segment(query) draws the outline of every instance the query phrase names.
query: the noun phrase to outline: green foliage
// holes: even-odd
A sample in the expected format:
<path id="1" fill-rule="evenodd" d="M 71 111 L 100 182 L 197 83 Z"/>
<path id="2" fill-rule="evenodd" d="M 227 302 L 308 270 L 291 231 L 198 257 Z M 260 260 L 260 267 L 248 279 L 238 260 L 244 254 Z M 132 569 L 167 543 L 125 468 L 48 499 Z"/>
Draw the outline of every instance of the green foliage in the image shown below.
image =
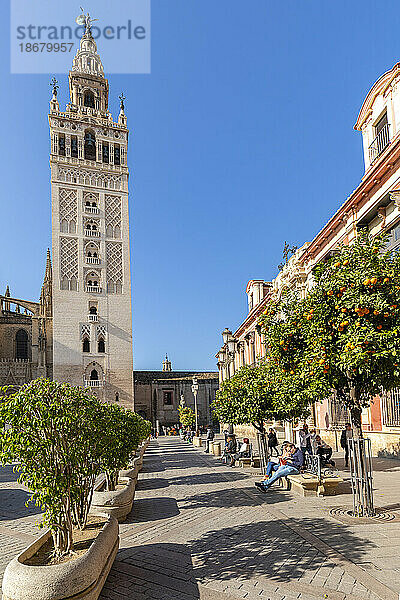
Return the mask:
<path id="1" fill-rule="evenodd" d="M 85 525 L 95 479 L 100 472 L 99 447 L 96 443 L 96 424 L 101 412 L 101 406 L 98 400 L 79 388 L 43 379 L 37 379 L 24 386 L 17 392 L 4 398 L 0 406 L 0 426 L 4 429 L 0 444 L 0 463 L 4 463 L 19 460 L 19 480 L 32 491 L 31 500 L 44 511 L 43 525 L 48 526 L 52 531 L 56 554 L 62 555 L 72 550 L 72 527 Z"/>
<path id="2" fill-rule="evenodd" d="M 30 500 L 44 511 L 43 525 L 51 528 L 56 555 L 63 556 L 72 550 L 72 527 L 85 528 L 96 476 L 104 469 L 108 480 L 112 481 L 118 470 L 125 467 L 137 446 L 149 435 L 151 425 L 137 414 L 114 405 L 104 404 L 81 388 L 42 379 L 36 379 L 12 394 L 6 387 L 0 390 L 4 396 L 0 405 L 0 426 L 3 432 L 0 442 L 0 464 L 19 460 L 19 481 L 25 484 L 32 493 Z"/>
<path id="3" fill-rule="evenodd" d="M 189 407 L 187 406 L 179 406 L 179 422 L 186 428 L 192 428 L 195 422 L 195 414 L 193 410 Z"/>
<path id="4" fill-rule="evenodd" d="M 283 397 L 302 398 L 310 403 L 330 395 L 333 389 L 337 391 L 338 396 L 351 411 L 356 430 L 361 434 L 361 409 L 369 404 L 371 396 L 400 384 L 400 256 L 385 251 L 386 241 L 384 235 L 373 238 L 362 232 L 352 245 L 339 247 L 337 254 L 315 269 L 315 283 L 304 300 L 285 298 L 278 303 L 271 303 L 261 320 L 262 329 L 267 341 L 269 359 L 273 361 L 280 374 L 278 380 Z"/>
<path id="5" fill-rule="evenodd" d="M 213 411 L 216 417 L 222 422 L 236 424 L 252 423 L 260 431 L 264 432 L 264 421 L 271 419 L 284 420 L 299 416 L 304 416 L 307 412 L 307 406 L 301 396 L 291 397 L 287 396 L 282 386 L 282 382 L 279 378 L 280 374 L 274 362 L 269 360 L 260 360 L 255 366 L 242 366 L 231 379 L 224 381 L 213 404 Z"/>
<path id="6" fill-rule="evenodd" d="M 101 456 L 100 460 L 101 470 L 105 472 L 107 488 L 109 491 L 114 490 L 118 481 L 118 474 L 119 470 L 126 468 L 133 454 L 141 442 L 148 437 L 151 428 L 151 424 L 137 414 L 131 411 L 114 404 L 104 404 L 102 407 L 101 421 L 97 424 L 100 428 Z"/>

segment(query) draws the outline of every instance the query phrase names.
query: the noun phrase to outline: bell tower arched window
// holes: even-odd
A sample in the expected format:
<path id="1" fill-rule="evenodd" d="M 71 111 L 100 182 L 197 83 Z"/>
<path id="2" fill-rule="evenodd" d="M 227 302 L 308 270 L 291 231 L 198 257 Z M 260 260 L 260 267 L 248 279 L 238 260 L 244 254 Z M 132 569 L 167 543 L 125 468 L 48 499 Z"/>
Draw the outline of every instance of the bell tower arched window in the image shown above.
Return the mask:
<path id="1" fill-rule="evenodd" d="M 92 369 L 90 375 L 90 380 L 94 381 L 98 381 L 99 377 L 98 376 L 98 371 L 96 369 Z"/>
<path id="2" fill-rule="evenodd" d="M 84 338 L 82 346 L 82 351 L 86 353 L 90 353 L 90 342 L 88 338 Z"/>
<path id="3" fill-rule="evenodd" d="M 94 94 L 91 90 L 87 90 L 84 94 L 84 106 L 92 108 L 95 108 L 95 99 Z"/>
<path id="4" fill-rule="evenodd" d="M 98 353 L 105 353 L 105 342 L 103 338 L 100 338 L 98 341 Z"/>
<path id="5" fill-rule="evenodd" d="M 26 331 L 21 329 L 16 334 L 16 359 L 28 359 L 28 335 Z"/>
<path id="6" fill-rule="evenodd" d="M 86 131 L 85 133 L 84 144 L 84 155 L 85 159 L 90 160 L 96 160 L 96 138 L 94 132 L 90 131 Z"/>

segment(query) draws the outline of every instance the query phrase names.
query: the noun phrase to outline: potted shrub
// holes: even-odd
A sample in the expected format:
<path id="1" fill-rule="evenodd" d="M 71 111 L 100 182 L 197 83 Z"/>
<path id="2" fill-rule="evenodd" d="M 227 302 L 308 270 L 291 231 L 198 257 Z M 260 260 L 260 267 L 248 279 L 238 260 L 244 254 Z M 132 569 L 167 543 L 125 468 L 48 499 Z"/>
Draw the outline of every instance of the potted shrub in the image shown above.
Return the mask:
<path id="1" fill-rule="evenodd" d="M 135 477 L 121 477 L 120 470 L 127 471 L 133 454 L 151 425 L 135 413 L 116 405 L 104 405 L 101 420 L 101 426 L 103 433 L 102 443 L 103 447 L 101 454 L 101 465 L 104 472 L 104 479 L 99 482 L 94 491 L 91 508 L 91 514 L 107 514 L 115 516 L 120 522 L 128 515 L 132 508 L 135 490 Z"/>
<path id="2" fill-rule="evenodd" d="M 43 523 L 39 526 L 49 528 L 43 535 L 10 562 L 5 571 L 3 582 L 3 597 L 15 600 L 60 600 L 74 596 L 98 598 L 119 546 L 118 525 L 115 519 L 105 516 L 94 522 L 88 516 L 95 480 L 101 469 L 102 440 L 97 424 L 102 412 L 101 402 L 80 388 L 43 379 L 37 379 L 24 386 L 20 390 L 4 399 L 0 406 L 0 421 L 3 431 L 0 442 L 0 460 L 2 464 L 15 460 L 19 461 L 19 481 L 25 484 L 32 493 L 30 500 L 43 510 Z"/>

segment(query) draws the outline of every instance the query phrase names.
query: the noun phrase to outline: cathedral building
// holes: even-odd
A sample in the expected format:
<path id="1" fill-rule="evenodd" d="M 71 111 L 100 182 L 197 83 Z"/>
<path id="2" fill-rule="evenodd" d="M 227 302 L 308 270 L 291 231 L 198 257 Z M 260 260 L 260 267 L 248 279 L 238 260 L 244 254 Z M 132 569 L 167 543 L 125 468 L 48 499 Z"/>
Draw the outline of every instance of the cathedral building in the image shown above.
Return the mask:
<path id="1" fill-rule="evenodd" d="M 109 87 L 91 30 L 88 22 L 69 74 L 70 101 L 64 111 L 60 111 L 55 80 L 49 115 L 51 143 L 50 163 L 51 179 L 53 268 L 53 379 L 90 388 L 103 400 L 118 401 L 127 407 L 132 407 L 132 374 L 133 368 L 128 200 L 128 175 L 127 159 L 128 131 L 122 94 L 118 121 L 114 121 L 108 109 Z"/>
<path id="2" fill-rule="evenodd" d="M 53 373 L 52 317 L 52 269 L 50 251 L 47 252 L 45 275 L 39 302 L 34 302 L 12 297 L 8 285 L 4 295 L 0 295 L 0 385 L 18 387 L 40 376 L 51 378 Z"/>

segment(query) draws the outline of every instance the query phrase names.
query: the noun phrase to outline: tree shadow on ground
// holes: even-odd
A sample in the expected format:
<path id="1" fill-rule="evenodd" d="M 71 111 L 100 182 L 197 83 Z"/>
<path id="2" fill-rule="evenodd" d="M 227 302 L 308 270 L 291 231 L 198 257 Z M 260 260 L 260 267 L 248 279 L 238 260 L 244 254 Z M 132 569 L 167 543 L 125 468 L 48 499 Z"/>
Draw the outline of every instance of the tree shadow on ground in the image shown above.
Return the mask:
<path id="1" fill-rule="evenodd" d="M 221 473 L 203 473 L 199 474 L 195 474 L 186 476 L 171 477 L 169 481 L 171 485 L 193 485 L 210 484 L 248 479 L 247 475 L 239 473 L 226 473 L 225 475 Z"/>
<path id="2" fill-rule="evenodd" d="M 163 466 L 159 460 L 152 460 L 145 456 L 144 458 L 142 471 L 145 473 L 154 473 L 162 471 L 165 471 L 165 467 Z"/>
<path id="3" fill-rule="evenodd" d="M 13 482 L 17 481 L 19 474 L 17 470 L 18 465 L 16 464 L 9 464 L 2 467 L 0 467 L 0 483 Z"/>
<path id="4" fill-rule="evenodd" d="M 168 480 L 164 478 L 140 479 L 139 477 L 136 487 L 139 491 L 151 490 L 156 489 L 168 487 L 170 484 Z"/>
<path id="5" fill-rule="evenodd" d="M 27 517 L 33 515 L 40 514 L 41 512 L 40 508 L 35 506 L 31 501 L 27 507 L 25 504 L 31 496 L 31 494 L 21 489 L 0 489 L 0 520 L 4 520 L 15 519 L 23 517 Z"/>
<path id="6" fill-rule="evenodd" d="M 219 490 L 204 492 L 190 496 L 177 501 L 183 504 L 182 508 L 188 509 L 208 507 L 219 507 L 226 508 L 264 505 L 280 503 L 292 499 L 290 495 L 286 492 L 277 488 L 274 494 L 263 495 L 254 493 L 252 488 L 225 488 Z"/>
<path id="7" fill-rule="evenodd" d="M 163 544 L 144 544 L 119 551 L 99 599 L 104 600 L 114 597 L 135 598 L 150 598 L 158 600 L 175 600 L 180 597 L 189 600 L 196 600 L 200 598 L 199 590 L 194 575 L 190 549 L 186 545 L 165 543 Z"/>
<path id="8" fill-rule="evenodd" d="M 129 523 L 153 521 L 170 518 L 180 514 L 176 499 L 171 497 L 155 497 L 151 498 L 135 499 L 131 513 L 128 516 L 124 523 Z"/>
<path id="9" fill-rule="evenodd" d="M 192 540 L 189 544 L 196 564 L 195 574 L 198 579 L 217 579 L 223 581 L 264 577 L 274 581 L 289 582 L 300 579 L 309 571 L 316 571 L 319 567 L 338 568 L 333 558 L 330 559 L 283 522 L 277 519 L 276 521 L 263 521 L 218 529 L 206 533 L 200 539 Z M 338 526 L 323 518 L 305 518 L 303 519 L 290 519 L 290 523 L 313 534 L 357 564 L 362 558 L 365 552 L 376 546 L 369 541 L 358 537 L 345 526 Z"/>

